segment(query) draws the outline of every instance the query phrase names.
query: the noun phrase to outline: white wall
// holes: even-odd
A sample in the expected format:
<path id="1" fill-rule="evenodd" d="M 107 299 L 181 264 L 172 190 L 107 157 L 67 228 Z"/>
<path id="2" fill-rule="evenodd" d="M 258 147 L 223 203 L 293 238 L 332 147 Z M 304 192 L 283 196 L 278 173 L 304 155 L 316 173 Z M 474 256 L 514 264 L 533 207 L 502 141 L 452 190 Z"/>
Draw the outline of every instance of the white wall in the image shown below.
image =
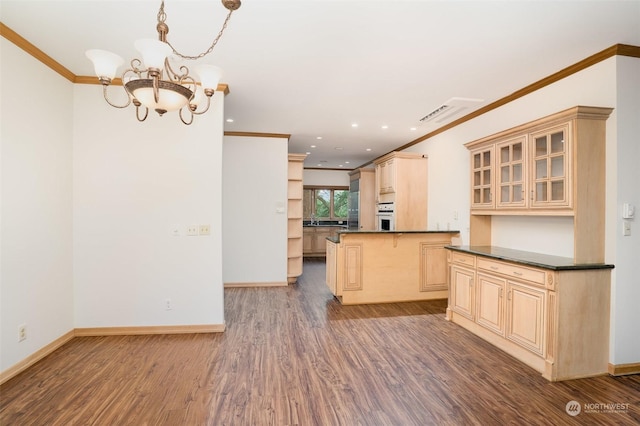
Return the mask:
<path id="1" fill-rule="evenodd" d="M 607 188 L 605 261 L 616 265 L 612 275 L 612 314 L 610 362 L 615 364 L 640 363 L 640 341 L 637 337 L 637 331 L 640 327 L 640 312 L 637 308 L 640 295 L 640 264 L 637 260 L 640 252 L 640 231 L 637 218 L 632 223 L 633 231 L 630 237 L 621 237 L 622 220 L 620 214 L 623 201 L 639 205 L 640 160 L 638 143 L 640 107 L 640 60 L 636 58 L 613 57 L 425 141 L 407 150 L 429 155 L 429 225 L 431 229 L 448 222 L 459 224 L 464 245 L 469 243 L 469 154 L 463 144 L 559 111 L 578 105 L 600 106 L 616 108 L 607 121 Z M 492 244 L 523 250 L 573 257 L 573 221 L 565 218 L 495 217 L 492 221 Z M 457 210 L 459 219 L 455 221 L 454 214 Z"/>
<path id="2" fill-rule="evenodd" d="M 72 238 L 72 122 L 73 100 L 72 84 L 0 36 L 1 64 L 0 82 L 1 98 L 1 214 L 0 237 L 1 241 L 0 282 L 0 371 L 4 371 L 73 329 Z M 27 339 L 18 343 L 18 328 L 22 323 L 27 325 Z"/>
<path id="3" fill-rule="evenodd" d="M 640 217 L 640 189 L 637 185 L 640 181 L 640 90 L 640 59 L 617 57 L 617 145 L 607 152 L 607 157 L 617 162 L 616 167 L 611 169 L 606 179 L 617 181 L 617 191 L 611 201 L 608 197 L 607 225 L 607 259 L 616 265 L 613 274 L 615 283 L 612 301 L 612 353 L 611 362 L 617 364 L 640 363 L 640 338 L 638 337 L 640 328 L 640 311 L 639 307 L 640 295 Z M 636 217 L 630 221 L 632 229 L 631 236 L 622 236 L 622 203 L 630 203 L 636 206 Z"/>
<path id="4" fill-rule="evenodd" d="M 223 233 L 223 283 L 287 283 L 287 202 L 288 138 L 225 136 L 223 150 L 223 196 L 222 211 L 224 228 Z"/>
<path id="5" fill-rule="evenodd" d="M 303 184 L 312 186 L 316 185 L 323 186 L 349 186 L 350 178 L 347 171 L 335 170 L 327 170 L 305 169 L 303 172 Z"/>
<path id="6" fill-rule="evenodd" d="M 114 109 L 102 99 L 101 87 L 97 85 L 75 85 L 74 90 L 74 150 L 73 154 L 74 190 L 74 249 L 75 327 L 89 327 L 224 324 L 222 272 L 221 170 L 222 166 L 223 93 L 215 93 L 210 112 L 196 118 L 193 126 L 184 126 L 174 112 L 161 117 L 151 110 L 146 122 L 140 123 L 136 120 L 133 109 Z M 208 236 L 185 236 L 186 226 L 208 224 L 212 233 Z M 165 310 L 165 299 L 171 299 L 173 309 Z M 173 227 L 180 229 L 181 236 L 172 236 Z"/>

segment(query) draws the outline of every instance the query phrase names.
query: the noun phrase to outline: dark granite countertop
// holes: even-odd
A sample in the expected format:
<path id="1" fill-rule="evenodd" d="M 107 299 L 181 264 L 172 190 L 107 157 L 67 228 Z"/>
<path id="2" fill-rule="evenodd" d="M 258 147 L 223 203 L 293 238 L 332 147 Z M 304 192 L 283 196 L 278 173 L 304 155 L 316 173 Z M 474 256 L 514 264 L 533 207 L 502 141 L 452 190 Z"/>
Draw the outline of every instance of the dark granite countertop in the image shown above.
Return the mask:
<path id="1" fill-rule="evenodd" d="M 576 270 L 599 269 L 612 269 L 615 265 L 599 263 L 575 263 L 572 258 L 557 256 L 493 246 L 446 246 L 445 248 L 457 251 L 491 258 L 501 260 L 509 261 L 531 266 L 554 270 Z"/>
<path id="2" fill-rule="evenodd" d="M 433 231 L 429 230 L 414 230 L 400 231 L 402 230 L 394 231 L 386 231 L 364 230 L 339 230 L 337 236 L 331 237 L 327 237 L 327 240 L 331 241 L 335 243 L 339 243 L 340 235 L 349 234 L 410 234 L 441 233 L 454 234 L 458 234 L 461 232 L 457 230 L 437 230 Z"/>

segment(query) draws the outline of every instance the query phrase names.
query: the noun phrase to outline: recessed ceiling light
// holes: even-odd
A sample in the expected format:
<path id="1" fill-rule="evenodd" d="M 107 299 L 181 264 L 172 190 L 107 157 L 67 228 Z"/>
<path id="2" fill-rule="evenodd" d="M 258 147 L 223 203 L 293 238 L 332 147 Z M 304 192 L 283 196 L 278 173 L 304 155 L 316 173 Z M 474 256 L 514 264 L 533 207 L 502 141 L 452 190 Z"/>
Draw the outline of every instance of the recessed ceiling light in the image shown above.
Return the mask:
<path id="1" fill-rule="evenodd" d="M 307 155 L 310 155 L 312 153 L 310 152 L 306 152 Z"/>
<path id="2" fill-rule="evenodd" d="M 371 148 L 367 148 L 366 151 L 371 151 L 372 149 Z"/>
<path id="3" fill-rule="evenodd" d="M 389 126 L 387 125 L 382 125 L 381 128 L 384 129 L 388 129 Z"/>
<path id="4" fill-rule="evenodd" d="M 340 163 L 339 167 L 343 167 L 342 163 L 341 165 Z"/>
<path id="5" fill-rule="evenodd" d="M 350 162 L 349 161 L 345 161 L 345 164 L 349 164 Z"/>
<path id="6" fill-rule="evenodd" d="M 333 148 L 336 150 L 343 150 L 343 147 L 338 147 L 340 146 Z"/>
<path id="7" fill-rule="evenodd" d="M 322 164 L 318 163 L 320 164 L 317 164 L 318 167 L 322 167 Z"/>
<path id="8" fill-rule="evenodd" d="M 413 131 L 417 130 L 417 128 L 415 127 L 411 127 L 410 130 Z"/>
<path id="9" fill-rule="evenodd" d="M 312 145 L 309 147 L 313 148 L 316 148 L 316 145 Z"/>
<path id="10" fill-rule="evenodd" d="M 358 124 L 357 123 L 353 123 L 352 122 L 351 127 L 356 128 L 358 127 Z"/>
<path id="11" fill-rule="evenodd" d="M 323 139 L 323 137 L 321 136 L 317 136 L 316 139 L 319 140 Z"/>
<path id="12" fill-rule="evenodd" d="M 227 118 L 229 119 L 226 119 L 226 122 L 231 123 L 235 121 L 231 118 Z"/>

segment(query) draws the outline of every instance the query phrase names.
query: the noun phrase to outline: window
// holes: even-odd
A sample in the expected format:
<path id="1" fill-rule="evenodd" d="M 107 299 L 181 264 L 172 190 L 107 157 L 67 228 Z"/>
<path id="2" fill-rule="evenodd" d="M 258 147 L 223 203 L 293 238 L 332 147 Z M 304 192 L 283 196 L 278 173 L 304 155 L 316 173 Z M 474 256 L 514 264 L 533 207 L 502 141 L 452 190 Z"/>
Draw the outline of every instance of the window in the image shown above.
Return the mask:
<path id="1" fill-rule="evenodd" d="M 347 218 L 348 214 L 348 199 L 349 191 L 347 187 L 316 187 L 308 186 L 304 188 L 303 198 L 304 218 L 308 220 L 313 217 L 317 220 L 342 220 Z"/>

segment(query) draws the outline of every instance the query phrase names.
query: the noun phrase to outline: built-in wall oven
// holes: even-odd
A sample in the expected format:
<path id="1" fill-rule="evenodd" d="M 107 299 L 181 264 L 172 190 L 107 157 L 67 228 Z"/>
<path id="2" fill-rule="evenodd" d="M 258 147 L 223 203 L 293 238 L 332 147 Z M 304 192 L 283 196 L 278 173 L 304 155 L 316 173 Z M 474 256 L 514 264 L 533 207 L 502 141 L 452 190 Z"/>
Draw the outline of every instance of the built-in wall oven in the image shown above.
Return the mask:
<path id="1" fill-rule="evenodd" d="M 383 203 L 379 203 L 377 206 L 377 214 L 378 222 L 377 231 L 395 231 L 395 207 L 393 202 L 387 202 Z"/>

